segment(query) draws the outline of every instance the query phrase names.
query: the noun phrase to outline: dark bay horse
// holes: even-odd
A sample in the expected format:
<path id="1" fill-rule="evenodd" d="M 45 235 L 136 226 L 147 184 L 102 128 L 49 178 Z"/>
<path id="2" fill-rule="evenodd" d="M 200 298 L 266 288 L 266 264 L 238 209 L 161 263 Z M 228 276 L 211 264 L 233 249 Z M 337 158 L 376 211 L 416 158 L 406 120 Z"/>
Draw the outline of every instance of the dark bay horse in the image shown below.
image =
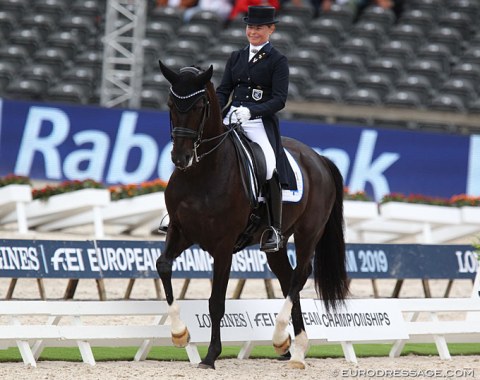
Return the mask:
<path id="1" fill-rule="evenodd" d="M 189 331 L 180 318 L 178 303 L 174 302 L 171 278 L 173 261 L 186 249 L 196 243 L 214 258 L 212 291 L 209 301 L 209 312 L 212 320 L 211 339 L 207 354 L 200 364 L 200 368 L 215 368 L 215 362 L 222 350 L 220 324 L 225 311 L 225 302 L 234 248 L 239 237 L 245 229 L 252 211 L 251 203 L 243 187 L 238 163 L 232 140 L 226 137 L 232 132 L 223 123 L 219 106 L 211 79 L 213 67 L 203 71 L 195 67 L 184 67 L 177 73 L 160 63 L 161 72 L 171 84 L 169 102 L 173 144 L 172 158 L 175 168 L 165 192 L 165 200 L 170 219 L 165 248 L 156 265 L 163 284 L 171 320 L 172 341 L 177 346 L 183 347 L 189 342 Z M 273 338 L 273 344 L 278 354 L 291 353 L 290 366 L 303 369 L 308 343 L 300 307 L 300 292 L 313 270 L 317 293 L 329 310 L 335 309 L 345 298 L 348 292 L 345 258 L 345 246 L 343 230 L 343 180 L 336 166 L 327 158 L 319 155 L 309 147 L 298 141 L 283 137 L 283 144 L 300 166 L 303 174 L 303 195 L 300 201 L 295 203 L 284 203 L 282 228 L 285 241 L 294 234 L 297 266 L 293 270 L 287 256 L 286 245 L 277 252 L 266 254 L 269 266 L 279 280 L 286 301 L 276 320 Z M 291 315 L 295 336 L 293 343 L 287 329 Z M 258 243 L 264 226 L 255 233 L 253 244 Z"/>

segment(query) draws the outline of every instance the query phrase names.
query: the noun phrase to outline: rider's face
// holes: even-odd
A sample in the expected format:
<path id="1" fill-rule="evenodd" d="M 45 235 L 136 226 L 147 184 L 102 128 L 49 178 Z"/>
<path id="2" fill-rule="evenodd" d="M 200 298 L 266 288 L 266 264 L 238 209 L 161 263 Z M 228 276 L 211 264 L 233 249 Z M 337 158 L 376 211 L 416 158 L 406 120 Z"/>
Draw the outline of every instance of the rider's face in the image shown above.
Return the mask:
<path id="1" fill-rule="evenodd" d="M 275 29 L 275 25 L 271 24 L 272 25 L 247 25 L 246 30 L 246 35 L 248 40 L 252 45 L 257 46 L 261 45 L 265 43 L 269 40 L 269 36 L 272 34 Z"/>

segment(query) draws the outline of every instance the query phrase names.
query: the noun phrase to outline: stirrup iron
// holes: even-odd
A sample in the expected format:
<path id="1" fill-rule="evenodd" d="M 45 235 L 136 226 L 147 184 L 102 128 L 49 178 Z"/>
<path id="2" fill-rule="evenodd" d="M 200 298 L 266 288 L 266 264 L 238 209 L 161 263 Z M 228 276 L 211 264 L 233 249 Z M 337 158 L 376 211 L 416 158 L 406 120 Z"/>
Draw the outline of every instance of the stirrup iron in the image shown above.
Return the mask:
<path id="1" fill-rule="evenodd" d="M 261 242 L 260 250 L 264 251 L 265 252 L 278 252 L 280 248 L 283 248 L 283 237 L 281 233 L 281 231 L 277 230 L 277 228 L 271 226 L 266 229 L 265 229 L 260 238 L 260 244 Z M 273 238 L 276 241 L 274 242 L 275 246 L 265 247 L 267 243 L 268 242 L 271 246 Z M 271 233 L 271 234 L 270 238 L 265 241 L 264 240 L 265 235 L 267 232 L 267 234 Z"/>
<path id="2" fill-rule="evenodd" d="M 167 214 L 163 216 L 160 222 L 160 224 L 158 228 L 158 232 L 161 234 L 166 234 L 168 230 L 170 219 L 169 220 L 169 215 L 167 212 Z"/>

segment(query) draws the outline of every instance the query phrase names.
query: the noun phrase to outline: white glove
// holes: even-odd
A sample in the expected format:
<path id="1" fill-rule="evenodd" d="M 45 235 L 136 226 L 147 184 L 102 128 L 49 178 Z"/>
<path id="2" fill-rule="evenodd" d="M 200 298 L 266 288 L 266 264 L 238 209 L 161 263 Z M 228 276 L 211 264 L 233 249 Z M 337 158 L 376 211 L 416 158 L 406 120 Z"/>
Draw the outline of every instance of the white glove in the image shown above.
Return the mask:
<path id="1" fill-rule="evenodd" d="M 250 120 L 251 116 L 250 110 L 246 107 L 242 106 L 238 108 L 234 111 L 234 112 L 237 118 L 237 121 L 241 123 L 243 123 L 249 120 Z"/>

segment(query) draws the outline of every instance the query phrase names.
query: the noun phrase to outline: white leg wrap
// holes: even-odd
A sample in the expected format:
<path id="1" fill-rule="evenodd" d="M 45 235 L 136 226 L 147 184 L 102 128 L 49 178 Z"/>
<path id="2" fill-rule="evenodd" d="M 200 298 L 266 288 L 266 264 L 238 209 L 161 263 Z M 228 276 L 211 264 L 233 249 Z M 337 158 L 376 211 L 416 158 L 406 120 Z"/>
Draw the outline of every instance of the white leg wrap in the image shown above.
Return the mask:
<path id="1" fill-rule="evenodd" d="M 289 335 L 288 331 L 286 330 L 290 319 L 293 304 L 288 296 L 287 297 L 279 314 L 277 315 L 273 337 L 273 344 L 278 345 L 283 344 L 287 339 Z"/>
<path id="2" fill-rule="evenodd" d="M 308 349 L 308 344 L 309 344 L 307 335 L 305 331 L 302 331 L 301 333 L 296 336 L 291 348 L 291 359 L 289 360 L 304 363 L 305 356 Z"/>
<path id="3" fill-rule="evenodd" d="M 180 309 L 174 300 L 174 302 L 170 305 L 168 313 L 171 320 L 171 330 L 172 334 L 181 334 L 185 332 L 186 326 L 180 318 Z"/>

